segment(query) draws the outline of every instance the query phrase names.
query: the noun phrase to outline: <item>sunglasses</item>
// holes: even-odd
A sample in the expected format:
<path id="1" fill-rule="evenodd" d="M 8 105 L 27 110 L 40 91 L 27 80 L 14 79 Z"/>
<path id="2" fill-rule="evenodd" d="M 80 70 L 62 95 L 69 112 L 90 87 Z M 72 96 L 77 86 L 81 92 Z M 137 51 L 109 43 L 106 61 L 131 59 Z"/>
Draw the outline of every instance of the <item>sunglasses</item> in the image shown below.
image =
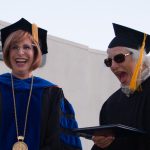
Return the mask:
<path id="1" fill-rule="evenodd" d="M 108 58 L 104 60 L 104 62 L 107 67 L 111 67 L 112 65 L 112 60 L 113 60 L 117 63 L 123 63 L 125 61 L 125 57 L 130 55 L 133 53 L 131 52 L 130 52 L 126 54 L 121 54 L 123 53 L 115 55 L 113 58 Z"/>

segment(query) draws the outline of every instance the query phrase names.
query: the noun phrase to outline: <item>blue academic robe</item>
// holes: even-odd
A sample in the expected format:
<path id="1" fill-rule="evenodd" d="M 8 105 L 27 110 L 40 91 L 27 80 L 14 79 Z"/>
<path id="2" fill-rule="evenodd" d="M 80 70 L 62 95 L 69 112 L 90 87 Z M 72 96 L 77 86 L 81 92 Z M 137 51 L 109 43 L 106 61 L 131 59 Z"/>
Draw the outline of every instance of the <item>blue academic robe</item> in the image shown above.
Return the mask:
<path id="1" fill-rule="evenodd" d="M 77 124 L 73 108 L 69 102 L 64 97 L 62 89 L 50 82 L 38 77 L 34 77 L 33 87 L 29 109 L 28 116 L 27 124 L 26 133 L 24 141 L 28 146 L 28 150 L 64 150 L 74 150 L 81 149 L 81 143 L 79 138 L 70 134 L 69 132 L 71 128 L 76 128 Z M 12 150 L 13 143 L 17 142 L 16 128 L 14 114 L 13 99 L 11 82 L 11 78 L 9 73 L 5 73 L 7 74 L 0 75 L 0 149 L 5 150 Z M 14 87 L 16 103 L 16 107 L 18 123 L 18 127 L 19 135 L 23 135 L 25 120 L 26 111 L 29 94 L 31 83 L 31 78 L 25 79 L 19 79 L 13 76 L 14 83 Z"/>

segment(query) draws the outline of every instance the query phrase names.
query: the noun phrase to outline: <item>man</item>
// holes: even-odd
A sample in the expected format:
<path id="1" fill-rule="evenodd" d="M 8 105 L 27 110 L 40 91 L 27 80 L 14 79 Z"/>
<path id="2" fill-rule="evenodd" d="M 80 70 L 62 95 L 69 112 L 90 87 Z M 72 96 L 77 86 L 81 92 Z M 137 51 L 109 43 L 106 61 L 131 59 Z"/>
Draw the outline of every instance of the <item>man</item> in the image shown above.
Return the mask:
<path id="1" fill-rule="evenodd" d="M 149 118 L 150 110 L 150 68 L 149 70 L 150 65 L 147 54 L 150 50 L 150 36 L 141 32 L 117 24 L 113 24 L 114 29 L 115 33 L 115 37 L 113 39 L 110 43 L 107 50 L 108 58 L 104 60 L 105 65 L 111 69 L 111 70 L 121 83 L 121 88 L 111 95 L 103 105 L 100 114 L 100 125 L 117 124 L 121 124 L 143 130 L 150 134 L 150 116 Z M 94 145 L 91 150 L 99 150 L 103 149 L 108 150 L 146 150 L 150 149 L 150 139 L 143 137 L 128 137 L 116 138 L 115 135 L 110 135 L 106 136 L 93 136 Z"/>

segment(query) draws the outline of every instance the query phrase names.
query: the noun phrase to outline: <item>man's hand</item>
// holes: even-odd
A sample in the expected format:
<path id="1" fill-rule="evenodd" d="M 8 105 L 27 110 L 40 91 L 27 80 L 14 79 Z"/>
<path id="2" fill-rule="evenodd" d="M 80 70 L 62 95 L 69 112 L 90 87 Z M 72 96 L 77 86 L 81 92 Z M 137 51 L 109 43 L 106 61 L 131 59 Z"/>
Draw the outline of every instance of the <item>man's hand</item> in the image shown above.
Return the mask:
<path id="1" fill-rule="evenodd" d="M 94 142 L 94 144 L 101 148 L 106 148 L 107 147 L 114 141 L 115 137 L 113 136 L 93 136 L 92 139 Z"/>

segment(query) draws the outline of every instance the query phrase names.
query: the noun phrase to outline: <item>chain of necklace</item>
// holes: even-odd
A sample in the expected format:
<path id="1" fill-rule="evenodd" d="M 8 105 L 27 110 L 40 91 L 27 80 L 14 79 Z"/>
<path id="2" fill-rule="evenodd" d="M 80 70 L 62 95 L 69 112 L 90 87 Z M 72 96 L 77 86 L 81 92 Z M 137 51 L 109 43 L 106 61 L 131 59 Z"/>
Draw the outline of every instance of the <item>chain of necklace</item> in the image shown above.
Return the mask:
<path id="1" fill-rule="evenodd" d="M 30 90 L 28 100 L 27 106 L 26 110 L 25 121 L 24 127 L 23 136 L 19 136 L 18 123 L 17 115 L 16 106 L 16 102 L 14 88 L 14 86 L 13 77 L 11 73 L 11 77 L 12 89 L 13 98 L 14 106 L 14 111 L 15 119 L 16 129 L 17 137 L 18 141 L 21 140 L 23 141 L 25 137 L 26 131 L 26 129 L 28 117 L 29 108 L 31 97 L 33 85 L 33 77 L 32 75 Z"/>

